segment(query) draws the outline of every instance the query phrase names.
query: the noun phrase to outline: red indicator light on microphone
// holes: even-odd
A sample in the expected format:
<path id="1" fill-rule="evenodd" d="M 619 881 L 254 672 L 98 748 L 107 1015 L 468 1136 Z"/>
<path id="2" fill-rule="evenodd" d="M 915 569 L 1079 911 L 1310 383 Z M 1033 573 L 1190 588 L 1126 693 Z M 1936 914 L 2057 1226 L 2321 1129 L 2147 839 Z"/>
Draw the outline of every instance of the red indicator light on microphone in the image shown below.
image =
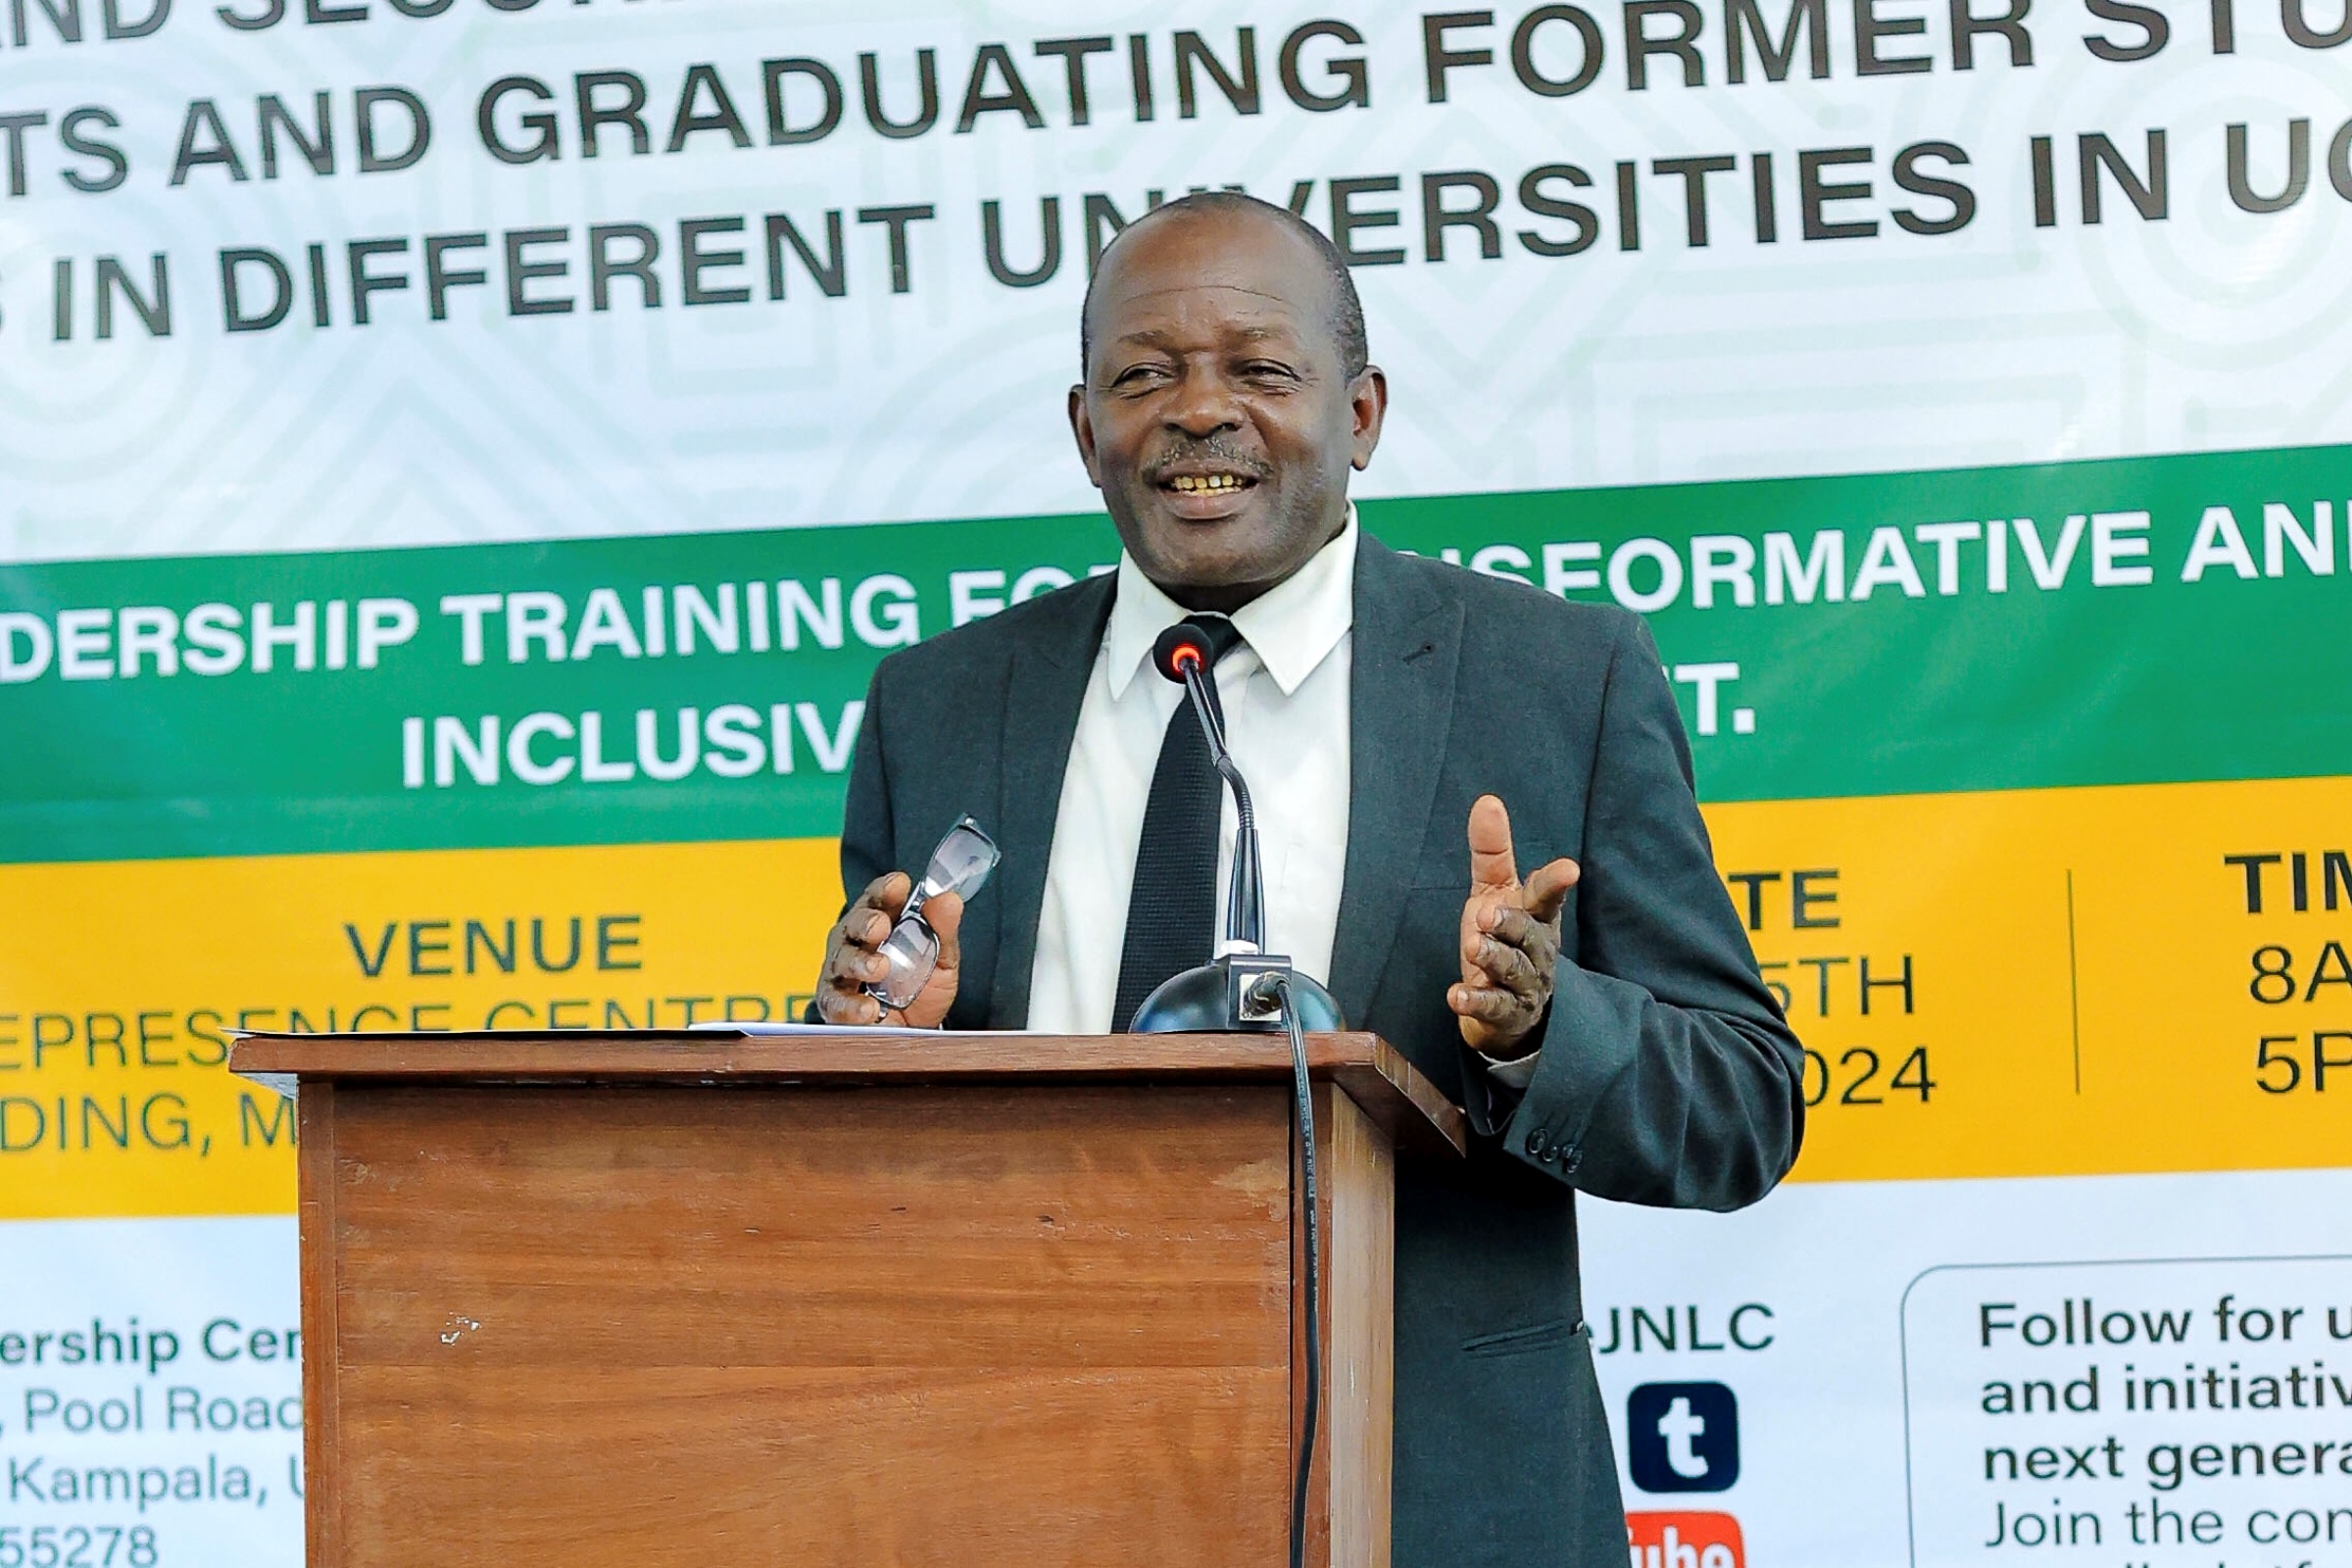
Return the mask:
<path id="1" fill-rule="evenodd" d="M 1184 620 L 1163 630 L 1154 641 L 1152 652 L 1152 665 L 1166 679 L 1182 685 L 1191 673 L 1206 676 L 1210 666 L 1208 638 L 1198 625 Z"/>

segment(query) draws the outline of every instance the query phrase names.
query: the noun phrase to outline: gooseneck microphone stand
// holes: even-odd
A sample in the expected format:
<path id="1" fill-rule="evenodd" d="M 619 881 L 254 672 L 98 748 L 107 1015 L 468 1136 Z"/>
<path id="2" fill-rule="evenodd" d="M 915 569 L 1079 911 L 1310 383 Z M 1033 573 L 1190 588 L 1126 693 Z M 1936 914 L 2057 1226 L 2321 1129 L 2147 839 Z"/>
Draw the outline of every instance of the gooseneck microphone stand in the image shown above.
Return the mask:
<path id="1" fill-rule="evenodd" d="M 1252 802 L 1246 780 L 1233 760 L 1206 682 L 1213 677 L 1207 662 L 1208 640 L 1200 621 L 1188 618 L 1165 630 L 1153 645 L 1153 665 L 1164 678 L 1184 686 L 1215 767 L 1234 795 L 1238 820 L 1226 905 L 1225 937 L 1215 959 L 1171 977 L 1143 1001 L 1130 1027 L 1136 1032 L 1284 1032 L 1295 1009 L 1303 1030 L 1338 1030 L 1346 1027 L 1339 1004 L 1323 985 L 1296 970 L 1288 956 L 1265 953 L 1262 857 Z M 1277 988 L 1268 979 L 1277 972 L 1287 977 L 1287 987 Z"/>
<path id="2" fill-rule="evenodd" d="M 1211 962 L 1170 977 L 1142 1002 L 1130 1026 L 1134 1032 L 1287 1032 L 1292 1052 L 1296 1137 L 1300 1164 L 1305 1235 L 1305 1389 L 1300 1446 L 1293 1480 L 1290 1544 L 1291 1568 L 1303 1563 L 1306 1502 L 1321 1401 L 1321 1265 L 1318 1180 L 1312 1102 L 1304 1032 L 1346 1028 L 1343 1012 L 1326 987 L 1296 969 L 1288 956 L 1265 954 L 1262 859 L 1253 808 L 1246 782 L 1230 754 L 1209 690 L 1208 639 L 1200 622 L 1189 617 L 1164 631 L 1153 646 L 1153 663 L 1163 677 L 1183 685 L 1206 741 L 1212 763 L 1234 795 L 1238 819 L 1222 945 Z"/>

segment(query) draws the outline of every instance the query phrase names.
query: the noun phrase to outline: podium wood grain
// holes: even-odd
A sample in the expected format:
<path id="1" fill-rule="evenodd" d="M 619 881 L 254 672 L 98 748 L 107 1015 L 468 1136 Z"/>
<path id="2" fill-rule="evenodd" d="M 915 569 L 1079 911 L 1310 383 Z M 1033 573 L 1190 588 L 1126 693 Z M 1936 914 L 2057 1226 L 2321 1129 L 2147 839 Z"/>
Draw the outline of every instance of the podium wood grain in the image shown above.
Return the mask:
<path id="1" fill-rule="evenodd" d="M 1264 1037 L 1227 1050 L 1194 1040 L 1092 1056 L 1014 1036 L 1018 1062 L 913 1056 L 884 1036 L 819 1059 L 798 1039 L 732 1042 L 734 1055 L 639 1037 L 546 1037 L 540 1042 L 255 1036 L 234 1047 L 237 1070 L 299 1077 L 311 1556 L 315 1568 L 428 1564 L 1234 1564 L 1281 1562 L 1301 1388 L 1288 1085 L 1262 1070 Z M 1319 1125 L 1324 1176 L 1326 1400 L 1315 1492 L 1316 1562 L 1386 1562 L 1393 1162 L 1389 1133 L 1346 1088 L 1346 1064 L 1390 1086 L 1381 1117 L 1414 1113 L 1414 1095 L 1359 1037 L 1325 1037 Z M 1447 1130 L 1424 1119 L 1419 1137 L 1443 1148 Z"/>

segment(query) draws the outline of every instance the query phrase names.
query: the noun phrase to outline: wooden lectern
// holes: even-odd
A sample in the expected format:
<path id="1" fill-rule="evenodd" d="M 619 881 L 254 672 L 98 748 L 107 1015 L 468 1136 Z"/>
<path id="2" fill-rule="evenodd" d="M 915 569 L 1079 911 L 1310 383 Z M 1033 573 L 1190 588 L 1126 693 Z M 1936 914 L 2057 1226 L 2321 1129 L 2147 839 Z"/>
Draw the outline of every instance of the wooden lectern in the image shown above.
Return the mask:
<path id="1" fill-rule="evenodd" d="M 231 1047 L 231 1069 L 299 1096 L 303 1355 L 310 1568 L 860 1564 L 1276 1565 L 1284 1563 L 1304 1361 L 1288 1041 L 1282 1036 L 631 1034 L 250 1035 Z M 1461 1114 L 1376 1036 L 1312 1036 L 1324 1245 L 1325 1410 L 1313 1469 L 1309 1562 L 1355 1567 L 1388 1562 L 1394 1155 L 1460 1152 Z"/>

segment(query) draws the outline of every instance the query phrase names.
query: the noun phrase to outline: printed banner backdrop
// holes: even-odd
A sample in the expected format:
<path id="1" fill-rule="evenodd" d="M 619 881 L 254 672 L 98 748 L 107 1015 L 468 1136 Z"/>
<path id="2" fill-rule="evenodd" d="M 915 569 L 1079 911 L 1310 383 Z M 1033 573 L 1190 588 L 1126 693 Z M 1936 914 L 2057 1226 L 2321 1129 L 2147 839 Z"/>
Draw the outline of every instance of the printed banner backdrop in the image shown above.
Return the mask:
<path id="1" fill-rule="evenodd" d="M 2352 1563 L 2352 24 L 2340 0 L 1600 0 L 1488 11 L 1109 5 L 773 7 L 732 0 L 20 0 L 0 18 L 0 1565 L 294 1565 L 302 1485 L 290 1108 L 220 1067 L 229 1029 L 597 1027 L 783 1017 L 804 1002 L 839 894 L 831 842 L 868 673 L 888 651 L 1109 566 L 1118 547 L 1071 451 L 1063 412 L 1089 267 L 1118 226 L 1184 189 L 1234 185 L 1294 207 L 1348 252 L 1395 402 L 1362 514 L 1389 543 L 1647 615 L 1679 690 L 1725 881 L 1808 1049 L 1809 1143 L 1789 1186 L 1732 1217 L 1587 1206 L 1586 1306 L 1612 1408 L 1636 1566 Z"/>

